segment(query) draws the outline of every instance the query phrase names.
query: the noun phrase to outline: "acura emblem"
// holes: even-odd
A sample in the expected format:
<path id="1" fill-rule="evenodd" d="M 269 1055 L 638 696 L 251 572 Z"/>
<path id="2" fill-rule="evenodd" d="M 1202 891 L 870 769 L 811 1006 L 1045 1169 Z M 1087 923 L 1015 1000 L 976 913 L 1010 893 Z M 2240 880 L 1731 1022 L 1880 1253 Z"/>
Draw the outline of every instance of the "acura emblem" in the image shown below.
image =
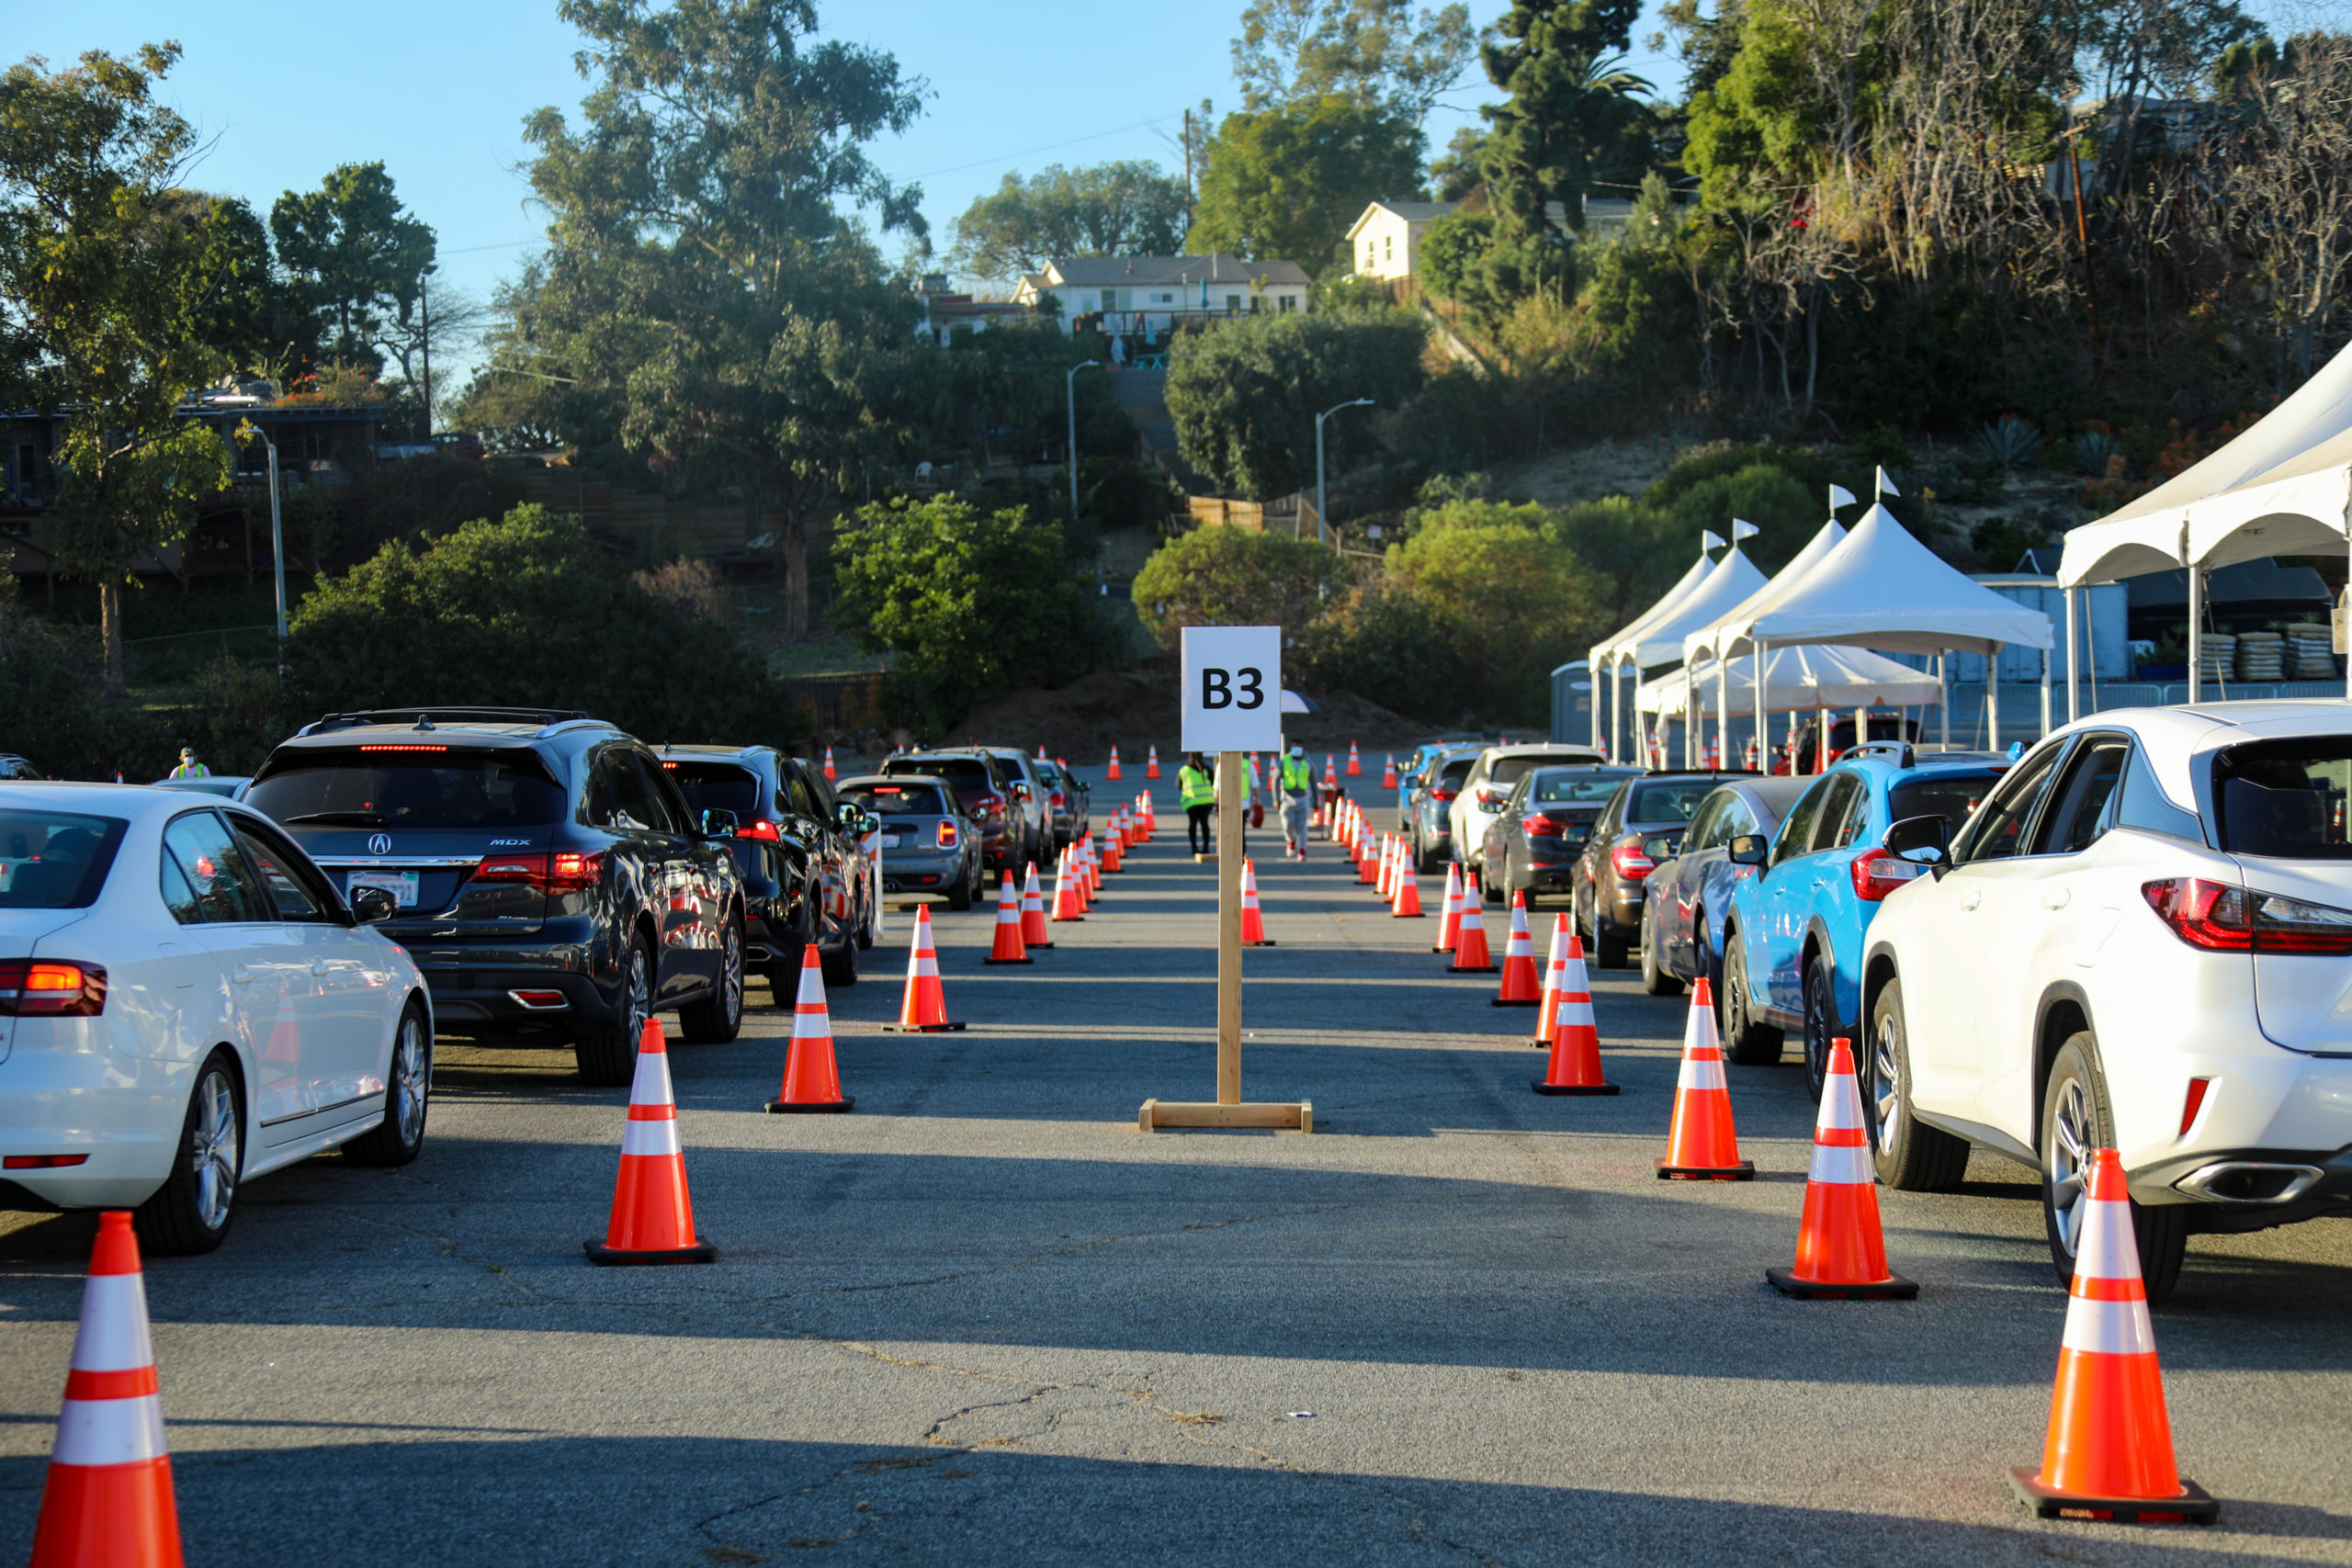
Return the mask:
<path id="1" fill-rule="evenodd" d="M 370 854 L 380 855 L 388 854 L 392 845 L 388 834 L 375 833 L 370 836 L 368 841 L 368 847 Z"/>

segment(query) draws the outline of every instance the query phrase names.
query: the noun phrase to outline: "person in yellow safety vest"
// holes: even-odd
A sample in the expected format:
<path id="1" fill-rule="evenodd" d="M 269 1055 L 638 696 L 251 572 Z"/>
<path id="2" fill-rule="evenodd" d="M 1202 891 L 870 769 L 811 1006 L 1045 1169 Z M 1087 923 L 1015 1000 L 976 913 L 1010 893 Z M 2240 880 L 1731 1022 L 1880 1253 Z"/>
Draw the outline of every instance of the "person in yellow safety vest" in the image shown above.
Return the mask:
<path id="1" fill-rule="evenodd" d="M 1196 751 L 1189 754 L 1178 775 L 1180 802 L 1187 816 L 1188 841 L 1193 854 L 1207 854 L 1212 849 L 1210 817 L 1215 806 L 1216 791 L 1213 778 L 1202 754 Z"/>
<path id="2" fill-rule="evenodd" d="M 1313 786 L 1313 774 L 1303 746 L 1294 744 L 1281 761 L 1281 807 L 1283 833 L 1290 856 L 1303 862 L 1306 858 L 1307 821 Z"/>
<path id="3" fill-rule="evenodd" d="M 167 777 L 175 780 L 203 778 L 210 776 L 209 768 L 197 760 L 197 756 L 192 747 L 183 747 L 180 751 L 180 760 L 178 764 Z"/>

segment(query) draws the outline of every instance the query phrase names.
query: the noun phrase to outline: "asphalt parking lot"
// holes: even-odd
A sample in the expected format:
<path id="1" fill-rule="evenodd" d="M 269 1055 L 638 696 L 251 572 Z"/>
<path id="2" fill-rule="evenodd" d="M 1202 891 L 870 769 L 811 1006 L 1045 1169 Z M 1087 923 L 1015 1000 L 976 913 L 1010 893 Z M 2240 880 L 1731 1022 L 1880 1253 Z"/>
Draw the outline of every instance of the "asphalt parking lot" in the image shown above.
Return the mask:
<path id="1" fill-rule="evenodd" d="M 1598 1016 L 1617 1100 L 1539 1099 L 1529 1012 L 1488 1008 L 1493 978 L 1447 979 L 1428 950 L 1436 919 L 1391 920 L 1328 848 L 1306 866 L 1260 860 L 1272 947 L 1249 954 L 1247 1097 L 1313 1100 L 1316 1134 L 1136 1132 L 1142 1100 L 1214 1098 L 1212 867 L 1192 863 L 1165 781 L 1159 836 L 1032 968 L 984 968 L 989 913 L 937 922 L 953 1035 L 882 1034 L 898 1008 L 908 921 L 896 914 L 860 985 L 831 998 L 850 1116 L 769 1117 L 791 1019 L 760 987 L 742 1039 L 672 1055 L 697 1221 L 722 1256 L 708 1268 L 597 1270 L 581 1254 L 609 1203 L 626 1091 L 580 1089 L 566 1052 L 443 1045 L 426 1153 L 404 1171 L 360 1170 L 331 1156 L 255 1183 L 223 1251 L 149 1263 L 148 1287 L 189 1564 L 276 1564 L 357 1558 L 428 1564 L 865 1562 L 2352 1562 L 2352 1227 L 2338 1222 L 2193 1243 L 2179 1291 L 2155 1319 L 2182 1471 L 2225 1502 L 2215 1529 L 2037 1523 L 2010 1499 L 2004 1469 L 2038 1460 L 2063 1316 L 2028 1173 L 1981 1155 L 1960 1195 L 1882 1194 L 1893 1266 L 1924 1286 L 1917 1303 L 1799 1303 L 1771 1293 L 1761 1269 L 1791 1261 L 1813 1117 L 1799 1068 L 1731 1070 L 1750 1184 L 1668 1186 L 1652 1176 L 1669 1111 L 1683 1003 L 1642 997 L 1629 970 L 1595 975 Z M 0 1557 L 29 1543 L 94 1222 L 10 1214 L 0 1229 Z"/>

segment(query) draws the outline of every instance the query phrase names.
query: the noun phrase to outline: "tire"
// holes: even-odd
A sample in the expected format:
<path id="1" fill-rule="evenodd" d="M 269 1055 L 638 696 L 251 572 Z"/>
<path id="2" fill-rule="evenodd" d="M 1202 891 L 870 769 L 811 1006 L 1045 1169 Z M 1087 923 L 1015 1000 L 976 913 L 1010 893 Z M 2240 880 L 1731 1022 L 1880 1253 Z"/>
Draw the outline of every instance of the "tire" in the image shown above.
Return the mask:
<path id="1" fill-rule="evenodd" d="M 1491 883 L 1482 868 L 1479 875 L 1478 887 L 1482 905 L 1486 907 L 1501 907 L 1509 902 L 1509 891 L 1507 887 Z"/>
<path id="2" fill-rule="evenodd" d="M 1605 969 L 1622 969 L 1629 965 L 1630 943 L 1614 922 L 1601 916 L 1597 900 L 1593 921 L 1594 941 L 1592 946 L 1595 966 Z"/>
<path id="3" fill-rule="evenodd" d="M 1721 1006 L 1725 1055 L 1730 1061 L 1746 1066 L 1773 1066 L 1781 1060 L 1783 1045 L 1782 1030 L 1753 1018 L 1749 1011 L 1749 992 L 1745 947 L 1735 929 L 1726 927 L 1724 969 Z"/>
<path id="4" fill-rule="evenodd" d="M 654 958 L 642 935 L 631 935 L 611 1018 L 600 1022 L 582 1026 L 574 1032 L 573 1045 L 577 1072 L 584 1084 L 600 1087 L 627 1086 L 633 1077 L 638 1043 L 646 1021 L 650 1015 L 656 976 Z"/>
<path id="5" fill-rule="evenodd" d="M 1413 852 L 1414 863 L 1417 874 L 1432 874 L 1442 869 L 1445 856 L 1430 851 L 1421 844 L 1417 835 Z"/>
<path id="6" fill-rule="evenodd" d="M 1686 987 L 1680 979 L 1661 966 L 1657 953 L 1655 925 L 1645 915 L 1640 929 L 1639 954 L 1643 990 L 1652 997 L 1671 997 L 1680 995 Z"/>
<path id="7" fill-rule="evenodd" d="M 2111 1111 L 2096 1061 L 2096 1042 L 2087 1031 L 2072 1035 L 2058 1052 L 2044 1090 L 2041 1122 L 2045 1231 L 2057 1280 L 2063 1285 L 2071 1285 L 2083 1192 L 2082 1172 L 2091 1148 L 2116 1146 Z M 2134 1200 L 2130 1208 L 2142 1275 L 2149 1302 L 2161 1303 L 2173 1292 L 2184 1261 L 2189 1210 L 2184 1205 L 2143 1206 Z"/>
<path id="8" fill-rule="evenodd" d="M 859 944 L 854 938 L 845 937 L 838 949 L 830 951 L 820 947 L 820 965 L 824 981 L 829 989 L 838 989 L 854 986 L 859 978 Z"/>
<path id="9" fill-rule="evenodd" d="M 1958 1189 L 1964 1177 L 1970 1150 L 1967 1141 L 1918 1120 L 1911 1110 L 1907 1043 L 1900 980 L 1890 979 L 1880 991 L 1871 1010 L 1868 1046 L 1858 1067 L 1866 1125 L 1871 1132 L 1874 1166 L 1880 1180 L 1892 1189 L 1912 1191 L 1950 1191 Z"/>
<path id="10" fill-rule="evenodd" d="M 866 890 L 867 896 L 865 900 L 865 915 L 855 940 L 855 945 L 862 951 L 870 950 L 874 945 L 878 908 L 878 897 L 869 884 Z"/>
<path id="11" fill-rule="evenodd" d="M 712 993 L 702 1000 L 681 1008 L 679 1017 L 682 1038 L 689 1043 L 726 1043 L 740 1034 L 745 1003 L 743 922 L 739 916 L 730 916 L 722 931 L 719 974 Z"/>
<path id="12" fill-rule="evenodd" d="M 977 860 L 947 895 L 947 906 L 952 911 L 966 912 L 973 908 L 978 897 L 979 880 L 978 863 Z"/>
<path id="13" fill-rule="evenodd" d="M 433 1043 L 422 1007 L 413 999 L 400 1019 L 388 1067 L 384 1120 L 378 1126 L 341 1145 L 344 1157 L 356 1165 L 387 1168 L 402 1167 L 413 1161 L 422 1151 L 430 1097 Z"/>
<path id="14" fill-rule="evenodd" d="M 1837 1016 L 1833 973 L 1817 956 L 1806 960 L 1801 989 L 1804 1006 L 1803 1057 L 1810 1096 L 1817 1103 L 1826 1080 L 1830 1043 L 1843 1026 Z"/>
<path id="15" fill-rule="evenodd" d="M 191 1096 L 171 1170 L 159 1189 L 134 1212 L 134 1226 L 143 1249 L 151 1255 L 189 1256 L 209 1253 L 221 1245 L 233 1220 L 235 1190 L 242 1174 L 243 1110 L 233 1055 L 222 1046 L 203 1063 Z"/>

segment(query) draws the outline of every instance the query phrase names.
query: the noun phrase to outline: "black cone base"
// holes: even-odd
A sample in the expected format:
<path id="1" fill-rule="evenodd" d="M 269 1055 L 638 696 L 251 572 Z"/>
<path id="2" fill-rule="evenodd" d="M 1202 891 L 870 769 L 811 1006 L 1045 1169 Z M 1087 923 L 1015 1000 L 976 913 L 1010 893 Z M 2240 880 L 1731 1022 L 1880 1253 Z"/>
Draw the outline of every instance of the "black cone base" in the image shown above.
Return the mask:
<path id="1" fill-rule="evenodd" d="M 1445 973 L 1457 975 L 1471 974 L 1484 975 L 1498 973 L 1498 966 L 1490 964 L 1486 965 L 1467 966 L 1457 964 L 1448 964 Z"/>
<path id="2" fill-rule="evenodd" d="M 1658 1179 L 1713 1180 L 1747 1180 L 1753 1178 L 1755 1171 L 1752 1161 L 1741 1161 L 1730 1167 L 1682 1167 L 1670 1165 L 1667 1160 L 1661 1158 L 1654 1161 Z"/>
<path id="3" fill-rule="evenodd" d="M 779 1100 L 767 1102 L 765 1109 L 768 1113 L 776 1114 L 807 1113 L 837 1113 L 849 1111 L 854 1105 L 854 1097 L 845 1097 L 836 1101 L 789 1102 Z"/>
<path id="4" fill-rule="evenodd" d="M 1894 1275 L 1883 1280 L 1854 1284 L 1805 1280 L 1786 1269 L 1768 1269 L 1765 1272 L 1769 1282 L 1783 1294 L 1803 1299 L 1859 1300 L 1876 1299 L 1916 1300 L 1919 1288 L 1917 1283 Z"/>
<path id="5" fill-rule="evenodd" d="M 1242 945 L 1255 947 L 1271 947 L 1278 944 L 1273 939 L 1262 939 L 1255 942 L 1246 942 Z"/>
<path id="6" fill-rule="evenodd" d="M 698 1236 L 692 1247 L 673 1249 L 637 1250 L 618 1250 L 609 1247 L 602 1241 L 592 1238 L 583 1242 L 584 1252 L 593 1263 L 602 1266 L 643 1266 L 713 1262 L 718 1254 L 715 1245 Z"/>
<path id="7" fill-rule="evenodd" d="M 967 1029 L 967 1023 L 962 1021 L 926 1025 L 910 1025 L 899 1023 L 886 1023 L 881 1026 L 882 1032 L 930 1033 L 961 1032 Z"/>
<path id="8" fill-rule="evenodd" d="M 1497 1007 L 1525 1007 L 1532 1008 L 1540 1006 L 1540 998 L 1516 999 L 1492 998 L 1489 1005 Z"/>
<path id="9" fill-rule="evenodd" d="M 1035 960 L 1025 956 L 1018 959 L 1001 959 L 989 957 L 982 959 L 983 964 L 991 966 L 1028 964 L 1034 964 Z"/>
<path id="10" fill-rule="evenodd" d="M 1547 1096 L 1617 1096 L 1621 1091 L 1620 1086 L 1604 1082 L 1594 1085 L 1575 1085 L 1566 1086 L 1555 1085 L 1544 1080 L 1535 1080 L 1530 1086 L 1536 1094 Z"/>
<path id="11" fill-rule="evenodd" d="M 2056 1518 L 2078 1515 L 2100 1516 L 2120 1523 L 2179 1522 L 2208 1524 L 2217 1521 L 2222 1505 L 2194 1483 L 2182 1479 L 2183 1495 L 2174 1499 L 2120 1499 L 2080 1495 L 2054 1491 L 2041 1484 L 2034 1469 L 2016 1466 L 2009 1471 L 2010 1483 L 2020 1502 L 2041 1518 Z"/>

